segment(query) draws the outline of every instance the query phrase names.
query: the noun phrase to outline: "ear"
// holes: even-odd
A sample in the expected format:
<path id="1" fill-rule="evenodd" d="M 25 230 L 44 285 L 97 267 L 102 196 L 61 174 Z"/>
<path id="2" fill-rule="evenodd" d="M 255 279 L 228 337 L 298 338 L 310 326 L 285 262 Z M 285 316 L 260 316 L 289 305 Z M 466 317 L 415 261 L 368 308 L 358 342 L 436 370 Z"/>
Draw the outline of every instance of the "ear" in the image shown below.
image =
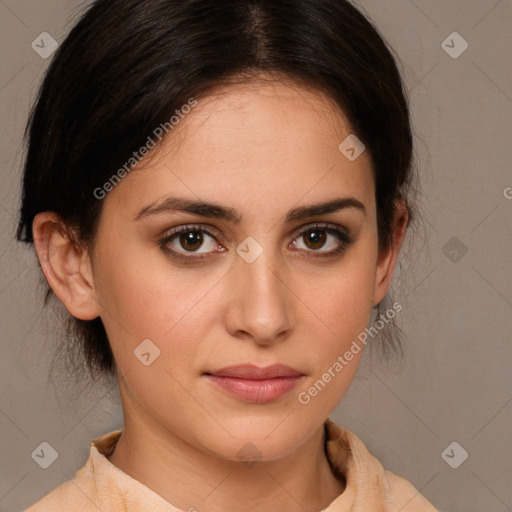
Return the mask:
<path id="1" fill-rule="evenodd" d="M 35 216 L 32 227 L 36 252 L 38 258 L 45 277 L 56 296 L 58 297 L 72 316 L 82 320 L 91 320 L 99 316 L 99 309 L 95 298 L 91 263 L 87 250 L 76 243 L 70 238 L 68 230 L 59 216 L 53 212 L 42 212 Z"/>
<path id="2" fill-rule="evenodd" d="M 387 247 L 381 250 L 378 255 L 375 282 L 373 302 L 374 306 L 381 302 L 385 296 L 389 288 L 400 249 L 404 239 L 409 217 L 407 207 L 403 200 L 395 200 L 395 213 L 392 225 L 391 234 L 391 240 Z"/>

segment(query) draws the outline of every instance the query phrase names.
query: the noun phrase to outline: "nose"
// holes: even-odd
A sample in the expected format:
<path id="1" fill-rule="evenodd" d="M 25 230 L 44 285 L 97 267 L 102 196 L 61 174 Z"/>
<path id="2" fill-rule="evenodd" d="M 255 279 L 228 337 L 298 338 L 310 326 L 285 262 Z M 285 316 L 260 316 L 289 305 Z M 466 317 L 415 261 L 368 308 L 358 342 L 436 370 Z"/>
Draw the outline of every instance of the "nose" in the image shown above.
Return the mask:
<path id="1" fill-rule="evenodd" d="M 259 345 L 271 345 L 289 336 L 293 326 L 292 301 L 294 295 L 286 281 L 279 258 L 271 258 L 264 252 L 250 264 L 238 255 L 233 269 L 228 274 L 230 294 L 225 319 L 227 331 L 234 337 L 250 340 Z"/>

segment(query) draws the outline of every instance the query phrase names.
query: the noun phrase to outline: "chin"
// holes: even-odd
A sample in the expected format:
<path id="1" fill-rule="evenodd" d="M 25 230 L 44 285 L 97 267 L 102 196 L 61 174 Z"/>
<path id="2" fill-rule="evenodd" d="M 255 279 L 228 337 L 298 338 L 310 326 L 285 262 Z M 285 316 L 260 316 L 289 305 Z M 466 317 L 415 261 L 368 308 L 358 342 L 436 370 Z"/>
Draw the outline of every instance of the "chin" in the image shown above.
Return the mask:
<path id="1" fill-rule="evenodd" d="M 281 412 L 280 416 L 247 416 L 243 418 L 222 419 L 218 422 L 225 428 L 216 428 L 207 439 L 202 442 L 203 446 L 217 455 L 227 460 L 241 461 L 248 460 L 272 461 L 280 459 L 290 454 L 311 436 L 321 425 L 317 425 L 310 418 L 308 422 L 298 417 L 294 418 L 294 413 Z M 218 435 L 220 430 L 222 434 Z"/>

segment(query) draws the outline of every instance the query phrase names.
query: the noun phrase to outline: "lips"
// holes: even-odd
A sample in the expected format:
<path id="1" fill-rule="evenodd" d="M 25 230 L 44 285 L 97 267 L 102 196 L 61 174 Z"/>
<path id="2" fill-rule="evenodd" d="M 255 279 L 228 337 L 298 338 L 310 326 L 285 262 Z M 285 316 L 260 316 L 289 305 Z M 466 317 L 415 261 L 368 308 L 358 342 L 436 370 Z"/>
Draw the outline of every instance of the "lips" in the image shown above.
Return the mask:
<path id="1" fill-rule="evenodd" d="M 273 402 L 284 396 L 297 386 L 304 375 L 299 371 L 289 366 L 281 364 L 275 364 L 264 367 L 260 367 L 253 365 L 239 365 L 226 367 L 215 371 L 204 373 L 206 378 L 219 389 L 246 402 L 257 404 L 263 404 Z"/>
<path id="2" fill-rule="evenodd" d="M 230 377 L 251 380 L 260 380 L 289 377 L 298 377 L 302 375 L 299 371 L 289 366 L 280 364 L 276 364 L 265 367 L 259 367 L 252 365 L 239 365 L 227 367 L 213 372 L 209 372 L 210 375 L 222 377 Z"/>

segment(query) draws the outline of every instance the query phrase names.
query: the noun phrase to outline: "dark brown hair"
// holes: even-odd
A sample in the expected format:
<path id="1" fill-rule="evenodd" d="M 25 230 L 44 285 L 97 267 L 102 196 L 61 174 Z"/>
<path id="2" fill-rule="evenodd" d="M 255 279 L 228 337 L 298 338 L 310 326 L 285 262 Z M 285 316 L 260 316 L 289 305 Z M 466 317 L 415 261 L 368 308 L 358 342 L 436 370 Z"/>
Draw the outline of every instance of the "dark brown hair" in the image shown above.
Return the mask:
<path id="1" fill-rule="evenodd" d="M 390 241 L 395 198 L 404 198 L 409 210 L 409 223 L 416 217 L 412 199 L 413 183 L 413 144 L 406 93 L 392 52 L 371 22 L 349 2 L 344 0 L 95 0 L 58 49 L 47 71 L 29 120 L 26 133 L 28 147 L 23 176 L 23 194 L 17 240 L 33 243 L 32 223 L 36 214 L 45 211 L 57 212 L 83 247 L 92 247 L 103 203 L 93 195 L 147 140 L 149 135 L 192 97 L 198 99 L 220 84 L 262 72 L 273 73 L 313 87 L 327 94 L 341 108 L 358 138 L 364 143 L 372 158 L 376 188 L 379 243 L 384 248 Z M 77 346 L 92 375 L 114 375 L 115 363 L 101 318 L 85 321 L 70 317 L 70 341 Z M 402 351 L 397 326 L 391 321 L 380 335 L 383 351 Z M 387 307 L 389 296 L 378 307 Z M 53 292 L 48 288 L 44 304 Z"/>

